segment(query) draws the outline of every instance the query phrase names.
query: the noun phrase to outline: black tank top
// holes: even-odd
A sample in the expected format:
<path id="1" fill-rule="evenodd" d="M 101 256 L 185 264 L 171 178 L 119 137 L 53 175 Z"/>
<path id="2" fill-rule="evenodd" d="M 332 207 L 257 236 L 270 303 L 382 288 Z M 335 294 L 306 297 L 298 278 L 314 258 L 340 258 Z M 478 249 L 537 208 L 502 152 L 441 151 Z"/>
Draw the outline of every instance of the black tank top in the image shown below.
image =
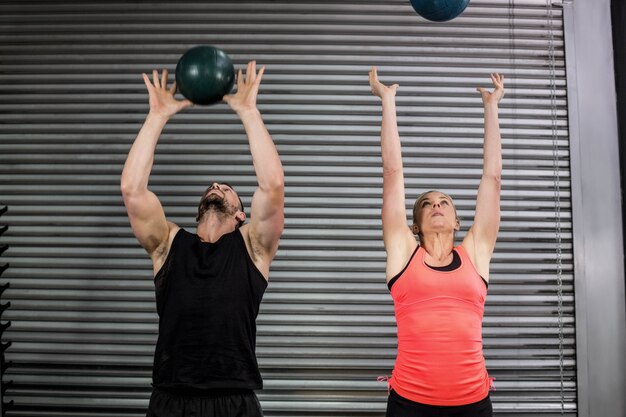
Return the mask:
<path id="1" fill-rule="evenodd" d="M 159 334 L 155 353 L 153 371 L 153 386 L 165 389 L 262 389 L 262 381 L 255 354 L 256 336 L 256 319 L 267 282 L 250 258 L 242 236 L 239 230 L 223 235 L 216 243 L 205 243 L 196 235 L 180 229 L 173 240 L 167 259 L 155 278 L 156 301 L 159 318 Z"/>

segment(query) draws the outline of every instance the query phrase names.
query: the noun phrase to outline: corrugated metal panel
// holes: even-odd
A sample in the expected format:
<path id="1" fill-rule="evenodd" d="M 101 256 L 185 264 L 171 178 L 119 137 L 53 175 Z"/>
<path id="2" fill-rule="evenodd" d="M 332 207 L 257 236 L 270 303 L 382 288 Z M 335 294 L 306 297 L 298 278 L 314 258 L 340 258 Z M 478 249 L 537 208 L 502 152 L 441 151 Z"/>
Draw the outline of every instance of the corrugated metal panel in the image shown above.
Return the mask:
<path id="1" fill-rule="evenodd" d="M 507 74 L 507 95 L 501 106 L 504 162 L 501 233 L 494 258 L 484 325 L 485 357 L 498 389 L 492 396 L 497 416 L 561 415 L 557 317 L 553 147 L 550 87 L 548 25 L 555 27 L 556 125 L 563 238 L 565 413 L 576 415 L 575 353 L 572 246 L 565 77 L 561 10 L 549 21 L 544 0 L 502 2 L 473 0 L 463 16 L 444 24 L 429 23 L 415 15 L 408 1 L 198 1 L 172 2 L 4 1 L 0 5 L 0 102 L 1 202 L 11 209 L 2 219 L 11 227 L 3 237 L 11 267 L 1 279 L 12 282 L 4 297 L 13 304 L 2 319 L 14 322 L 3 338 L 13 342 L 6 355 L 13 363 L 4 378 L 13 381 L 5 396 L 16 403 L 6 416 L 140 416 L 146 410 L 157 321 L 149 261 L 133 238 L 119 192 L 119 179 L 125 157 L 147 111 L 147 96 L 139 73 L 164 66 L 172 72 L 180 55 L 193 44 L 212 44 L 224 48 L 239 67 L 252 57 L 267 67 L 258 103 L 279 150 L 286 171 L 286 227 L 259 318 L 258 354 L 266 389 L 259 394 L 266 416 L 383 416 L 387 390 L 375 377 L 391 373 L 395 355 L 395 329 L 391 299 L 385 287 L 380 215 L 382 181 L 379 140 L 380 104 L 369 92 L 367 71 L 377 64 L 383 82 L 399 82 L 398 115 L 405 162 L 407 205 L 424 189 L 440 188 L 455 196 L 464 227 L 469 225 L 481 170 L 482 108 L 475 86 L 489 86 L 488 73 L 496 70 Z M 224 104 L 185 111 L 172 119 L 161 138 L 151 181 L 171 220 L 193 230 L 194 209 L 203 187 L 216 178 L 234 183 L 248 206 L 256 182 L 244 135 L 237 117 Z"/>

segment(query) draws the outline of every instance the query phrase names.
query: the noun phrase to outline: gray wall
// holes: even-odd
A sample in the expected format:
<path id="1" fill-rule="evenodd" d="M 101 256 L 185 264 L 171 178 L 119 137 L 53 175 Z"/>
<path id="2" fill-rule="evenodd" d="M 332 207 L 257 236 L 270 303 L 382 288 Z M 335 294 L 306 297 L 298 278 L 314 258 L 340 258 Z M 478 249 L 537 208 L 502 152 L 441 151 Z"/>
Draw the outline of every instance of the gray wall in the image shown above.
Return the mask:
<path id="1" fill-rule="evenodd" d="M 577 354 L 579 389 L 579 416 L 626 416 L 626 330 L 622 226 L 615 85 L 611 31 L 610 0 L 575 0 L 565 11 L 565 28 L 571 147 L 572 197 L 574 221 L 574 243 L 576 282 Z"/>
<path id="2" fill-rule="evenodd" d="M 589 390 L 605 390 L 586 349 L 601 327 L 593 314 L 576 327 L 568 126 L 582 143 L 578 113 L 567 115 L 583 88 L 570 88 L 566 74 L 561 8 L 550 22 L 544 0 L 515 0 L 513 10 L 498 1 L 474 1 L 463 16 L 446 24 L 431 24 L 417 17 L 405 0 L 357 2 L 150 2 L 44 2 L 4 1 L 0 6 L 0 148 L 0 197 L 10 210 L 1 220 L 11 226 L 2 239 L 11 246 L 5 255 L 12 265 L 1 279 L 12 283 L 4 298 L 13 303 L 6 317 L 14 322 L 3 339 L 14 341 L 6 356 L 14 362 L 4 379 L 14 380 L 5 397 L 16 402 L 8 416 L 141 415 L 146 405 L 156 325 L 149 261 L 132 236 L 119 195 L 118 182 L 124 158 L 146 112 L 146 94 L 139 74 L 158 66 L 172 70 L 180 54 L 193 44 L 210 43 L 226 49 L 239 67 L 252 57 L 268 67 L 258 102 L 284 161 L 287 181 L 286 228 L 259 320 L 259 358 L 267 388 L 260 395 L 267 416 L 382 415 L 386 388 L 374 379 L 391 371 L 395 353 L 395 331 L 391 300 L 384 284 L 384 257 L 380 232 L 379 102 L 370 95 L 366 77 L 370 65 L 378 64 L 383 81 L 401 83 L 398 107 L 406 170 L 407 204 L 424 189 L 441 188 L 456 197 L 465 233 L 470 222 L 481 163 L 482 110 L 475 86 L 488 84 L 487 73 L 498 70 L 507 74 L 507 94 L 501 112 L 504 151 L 503 224 L 494 261 L 485 319 L 485 357 L 498 389 L 493 395 L 497 416 L 561 415 L 557 317 L 553 152 L 557 151 L 563 244 L 565 413 L 576 415 L 578 391 L 583 405 Z M 192 230 L 194 206 L 202 189 L 216 177 L 234 183 L 248 206 L 255 184 L 242 128 L 225 105 L 193 109 L 174 117 L 161 139 L 151 185 L 163 201 L 169 218 Z M 555 32 L 555 97 L 552 101 L 547 29 L 551 22 Z M 600 263 L 593 252 L 575 265 L 583 276 Z M 588 289 L 580 285 L 583 295 L 576 298 L 583 313 L 607 298 L 604 293 L 580 305 Z M 599 367 L 621 390 L 612 358 Z M 577 149 L 575 163 L 581 165 L 580 156 L 614 149 Z M 599 192 L 581 184 L 589 177 L 580 175 L 576 193 Z M 612 228 L 606 240 L 621 257 Z M 614 298 L 603 311 L 606 318 L 620 303 Z M 608 282 L 604 290 L 618 298 L 620 289 Z M 625 346 L 618 336 L 608 358 Z M 585 229 L 577 233 L 577 242 L 586 242 Z M 595 251 L 603 241 L 583 244 Z M 588 216 L 582 214 L 575 227 L 583 226 Z M 600 51 L 584 51 L 580 60 Z M 593 394 L 598 403 L 612 400 Z M 576 373 L 585 384 L 577 389 Z"/>

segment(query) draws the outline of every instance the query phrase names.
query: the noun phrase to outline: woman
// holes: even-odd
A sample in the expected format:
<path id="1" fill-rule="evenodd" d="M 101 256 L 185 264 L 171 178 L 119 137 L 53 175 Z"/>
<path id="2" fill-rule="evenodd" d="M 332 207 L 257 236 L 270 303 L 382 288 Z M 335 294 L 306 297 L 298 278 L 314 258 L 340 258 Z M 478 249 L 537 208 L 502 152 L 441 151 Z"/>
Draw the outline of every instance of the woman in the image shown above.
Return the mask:
<path id="1" fill-rule="evenodd" d="M 482 320 L 489 276 L 489 266 L 499 228 L 500 210 L 501 142 L 498 119 L 498 103 L 504 94 L 503 75 L 491 74 L 495 89 L 491 92 L 479 87 L 484 107 L 483 173 L 478 190 L 474 222 L 460 245 L 455 247 L 455 232 L 461 228 L 454 204 L 450 196 L 438 191 L 429 191 L 418 197 L 414 206 L 412 228 L 407 227 L 402 160 L 395 105 L 396 84 L 388 87 L 378 81 L 377 72 L 374 66 L 369 75 L 372 93 L 382 99 L 383 113 L 381 135 L 383 170 L 383 199 L 382 216 L 384 245 L 387 253 L 386 278 L 393 299 L 398 331 L 398 353 L 389 386 L 390 390 L 387 406 L 387 417 L 427 417 L 431 416 L 480 417 L 492 416 L 492 406 L 489 396 L 490 381 L 482 352 Z"/>

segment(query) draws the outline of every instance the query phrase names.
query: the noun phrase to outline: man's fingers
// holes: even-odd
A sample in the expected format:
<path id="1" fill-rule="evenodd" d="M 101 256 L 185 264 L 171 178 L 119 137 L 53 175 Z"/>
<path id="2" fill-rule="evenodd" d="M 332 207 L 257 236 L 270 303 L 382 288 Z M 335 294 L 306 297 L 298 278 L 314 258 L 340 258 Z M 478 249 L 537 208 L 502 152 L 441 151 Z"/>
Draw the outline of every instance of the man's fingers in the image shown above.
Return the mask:
<path id="1" fill-rule="evenodd" d="M 252 61 L 249 61 L 246 68 L 245 81 L 246 81 L 250 80 L 252 71 Z"/>
<path id="2" fill-rule="evenodd" d="M 261 80 L 265 70 L 265 66 L 262 66 L 259 71 L 257 76 L 256 77 L 256 81 L 255 81 L 257 85 L 260 84 Z"/>
<path id="3" fill-rule="evenodd" d="M 167 76 L 168 74 L 166 69 L 164 69 L 162 70 L 161 81 L 161 85 L 164 89 L 166 87 L 167 83 Z"/>
<path id="4" fill-rule="evenodd" d="M 254 61 L 250 61 L 249 66 L 250 64 L 250 70 L 247 75 L 246 77 L 247 79 L 250 83 L 254 83 L 256 80 L 256 61 L 252 60 Z"/>
<path id="5" fill-rule="evenodd" d="M 155 68 L 153 71 L 153 83 L 156 88 L 159 88 L 160 86 L 159 78 L 158 76 L 158 72 Z"/>
<path id="6" fill-rule="evenodd" d="M 186 108 L 192 106 L 193 106 L 193 102 L 187 99 L 180 101 L 181 105 L 181 110 L 182 108 Z"/>
<path id="7" fill-rule="evenodd" d="M 148 75 L 146 73 L 142 73 L 142 77 L 146 86 L 148 88 L 149 92 L 153 86 L 150 80 Z"/>
<path id="8" fill-rule="evenodd" d="M 238 89 L 242 88 L 243 84 L 243 74 L 241 69 L 239 69 L 237 73 L 237 85 Z"/>

